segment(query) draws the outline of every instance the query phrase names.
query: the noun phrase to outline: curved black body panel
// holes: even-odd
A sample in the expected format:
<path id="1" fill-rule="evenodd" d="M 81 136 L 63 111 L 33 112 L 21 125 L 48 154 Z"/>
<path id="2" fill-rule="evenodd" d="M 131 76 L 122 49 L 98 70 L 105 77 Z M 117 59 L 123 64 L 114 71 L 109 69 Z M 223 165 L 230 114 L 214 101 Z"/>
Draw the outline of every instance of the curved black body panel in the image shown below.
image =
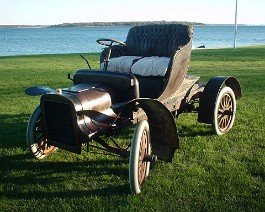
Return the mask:
<path id="1" fill-rule="evenodd" d="M 150 133 L 152 148 L 153 155 L 157 155 L 158 159 L 168 161 L 172 161 L 175 151 L 179 146 L 179 139 L 176 124 L 171 112 L 162 103 L 157 100 L 151 99 L 138 99 L 134 100 L 139 104 L 139 107 L 143 109 L 147 116 L 149 124 L 150 129 Z"/>

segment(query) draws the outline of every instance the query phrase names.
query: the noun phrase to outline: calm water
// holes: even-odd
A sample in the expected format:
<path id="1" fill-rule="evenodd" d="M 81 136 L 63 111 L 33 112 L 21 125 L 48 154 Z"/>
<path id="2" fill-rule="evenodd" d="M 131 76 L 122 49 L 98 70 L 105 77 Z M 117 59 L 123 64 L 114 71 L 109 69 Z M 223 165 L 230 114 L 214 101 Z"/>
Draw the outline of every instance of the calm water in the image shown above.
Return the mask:
<path id="1" fill-rule="evenodd" d="M 130 27 L 97 27 L 83 28 L 76 27 L 72 28 L 16 28 L 0 29 L 0 56 L 19 55 L 46 54 L 69 53 L 75 53 L 98 52 L 104 47 L 96 43 L 96 40 L 100 38 L 112 38 L 125 41 L 128 31 Z M 194 26 L 194 37 L 193 42 L 194 48 L 204 44 L 207 48 L 222 47 L 232 47 L 234 43 L 234 26 Z M 265 26 L 238 26 L 237 42 L 237 46 L 265 45 Z"/>

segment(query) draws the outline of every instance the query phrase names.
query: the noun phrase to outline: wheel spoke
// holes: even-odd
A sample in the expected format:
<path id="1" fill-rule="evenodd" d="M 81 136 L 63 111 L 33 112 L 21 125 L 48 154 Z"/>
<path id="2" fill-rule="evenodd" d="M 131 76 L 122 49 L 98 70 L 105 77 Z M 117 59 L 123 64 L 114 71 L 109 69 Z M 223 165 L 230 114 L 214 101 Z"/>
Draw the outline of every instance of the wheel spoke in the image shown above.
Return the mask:
<path id="1" fill-rule="evenodd" d="M 147 133 L 144 129 L 141 139 L 139 153 L 139 159 L 138 178 L 139 184 L 141 187 L 144 182 L 146 172 L 146 168 L 147 164 L 144 160 L 144 157 L 147 152 L 147 146 L 148 142 Z"/>
<path id="2" fill-rule="evenodd" d="M 43 132 L 40 126 L 40 119 L 35 122 L 35 126 L 34 139 L 36 147 L 40 153 L 45 155 L 46 153 L 46 155 L 54 151 L 55 149 L 55 147 L 48 144 L 46 138 L 45 140 Z"/>

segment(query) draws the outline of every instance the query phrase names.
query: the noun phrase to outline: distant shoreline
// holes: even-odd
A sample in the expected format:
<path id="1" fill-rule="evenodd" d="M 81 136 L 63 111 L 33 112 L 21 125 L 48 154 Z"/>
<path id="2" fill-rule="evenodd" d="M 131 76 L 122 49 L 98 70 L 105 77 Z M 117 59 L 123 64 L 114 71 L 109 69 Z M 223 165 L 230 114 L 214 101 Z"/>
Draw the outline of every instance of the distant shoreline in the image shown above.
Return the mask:
<path id="1" fill-rule="evenodd" d="M 187 22 L 169 21 L 133 21 L 129 22 L 93 22 L 73 23 L 67 23 L 52 25 L 0 25 L 0 28 L 37 28 L 56 27 L 100 27 L 111 26 L 109 27 L 118 26 L 133 26 L 151 24 L 178 24 L 197 25 L 204 25 L 206 24 L 195 22 Z"/>
<path id="2" fill-rule="evenodd" d="M 42 28 L 49 27 L 49 25 L 0 25 L 0 28 Z"/>
<path id="3" fill-rule="evenodd" d="M 54 25 L 0 25 L 0 28 L 39 28 L 58 27 L 107 27 L 113 27 L 118 26 L 116 27 L 136 26 L 150 24 L 183 24 L 197 26 L 234 26 L 234 24 L 207 24 L 195 22 L 187 22 L 167 21 L 141 21 L 143 22 L 137 21 L 134 21 L 130 22 L 94 22 L 74 23 L 66 23 Z M 254 25 L 242 24 L 238 24 L 238 26 L 265 26 L 265 24 L 263 25 Z"/>

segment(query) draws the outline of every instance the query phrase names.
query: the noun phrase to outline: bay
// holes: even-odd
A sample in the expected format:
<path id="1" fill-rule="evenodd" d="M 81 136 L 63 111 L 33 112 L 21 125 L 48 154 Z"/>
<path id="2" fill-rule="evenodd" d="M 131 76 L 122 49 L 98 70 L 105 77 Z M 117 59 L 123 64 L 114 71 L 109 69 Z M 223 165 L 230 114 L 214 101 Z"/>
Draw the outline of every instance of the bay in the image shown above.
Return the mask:
<path id="1" fill-rule="evenodd" d="M 122 27 L 89 27 L 85 28 L 79 27 L 58 27 L 36 28 L 0 28 L 0 56 L 26 55 L 43 54 L 55 54 L 78 53 L 85 53 L 100 52 L 103 47 L 96 42 L 97 39 L 102 38 L 111 38 L 123 41 L 125 40 L 130 27 Z M 194 48 L 204 45 L 207 48 L 212 48 L 233 47 L 234 43 L 234 26 L 212 25 L 208 25 L 204 26 L 194 26 L 194 31 L 193 44 Z M 238 26 L 237 39 L 237 46 L 265 45 L 265 26 L 242 26 Z"/>

